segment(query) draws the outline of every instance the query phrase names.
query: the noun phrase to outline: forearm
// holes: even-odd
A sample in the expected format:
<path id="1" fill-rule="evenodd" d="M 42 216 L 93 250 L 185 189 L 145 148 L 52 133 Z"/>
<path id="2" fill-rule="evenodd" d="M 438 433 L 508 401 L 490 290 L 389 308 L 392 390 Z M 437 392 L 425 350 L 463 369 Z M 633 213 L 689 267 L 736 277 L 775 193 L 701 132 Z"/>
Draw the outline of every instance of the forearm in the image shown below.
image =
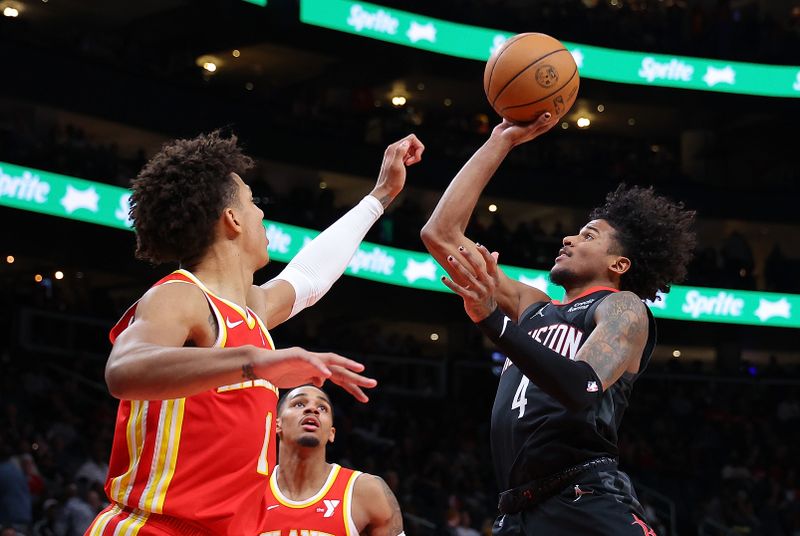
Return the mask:
<path id="1" fill-rule="evenodd" d="M 584 361 L 574 361 L 557 353 L 546 346 L 534 340 L 518 326 L 504 315 L 497 308 L 490 316 L 476 324 L 519 369 L 531 381 L 570 410 L 577 411 L 588 407 L 601 397 L 603 391 L 600 379 L 590 364 Z"/>
<path id="2" fill-rule="evenodd" d="M 328 292 L 335 281 L 339 279 L 368 231 L 383 213 L 381 201 L 369 194 L 357 205 L 325 230 L 299 252 L 276 278 L 287 281 L 294 287 L 296 298 L 289 317 L 293 316 L 305 308 L 315 303 Z"/>
<path id="3" fill-rule="evenodd" d="M 130 400 L 162 400 L 185 397 L 224 385 L 246 381 L 244 373 L 253 374 L 254 347 L 249 346 L 222 348 L 166 347 L 152 344 L 139 343 L 128 347 L 121 351 L 113 351 L 106 366 L 105 377 L 110 393 L 116 398 Z"/>
<path id="4" fill-rule="evenodd" d="M 462 168 L 447 188 L 422 231 L 422 236 L 427 246 L 438 237 L 444 236 L 463 235 L 470 218 L 476 206 L 482 192 L 512 147 L 507 142 L 491 136 Z"/>

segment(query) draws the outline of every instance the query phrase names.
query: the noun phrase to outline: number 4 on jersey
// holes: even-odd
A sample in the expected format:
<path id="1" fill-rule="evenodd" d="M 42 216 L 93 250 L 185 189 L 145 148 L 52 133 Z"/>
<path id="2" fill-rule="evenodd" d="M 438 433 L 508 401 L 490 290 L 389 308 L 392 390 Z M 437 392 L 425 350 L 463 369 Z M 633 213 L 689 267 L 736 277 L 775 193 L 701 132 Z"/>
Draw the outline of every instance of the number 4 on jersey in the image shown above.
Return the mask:
<path id="1" fill-rule="evenodd" d="M 524 414 L 525 408 L 527 404 L 526 392 L 529 384 L 529 380 L 526 376 L 522 376 L 522 378 L 514 396 L 512 403 L 511 409 L 513 410 L 519 408 L 518 418 L 522 418 Z"/>

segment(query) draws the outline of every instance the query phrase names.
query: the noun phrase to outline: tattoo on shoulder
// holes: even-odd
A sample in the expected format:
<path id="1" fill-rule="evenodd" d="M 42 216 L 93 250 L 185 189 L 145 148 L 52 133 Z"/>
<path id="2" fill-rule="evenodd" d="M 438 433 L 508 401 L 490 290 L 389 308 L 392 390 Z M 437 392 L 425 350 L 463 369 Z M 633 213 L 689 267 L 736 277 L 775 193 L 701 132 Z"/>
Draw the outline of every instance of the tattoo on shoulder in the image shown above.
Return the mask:
<path id="1" fill-rule="evenodd" d="M 398 535 L 403 531 L 403 524 L 402 515 L 399 504 L 394 494 L 385 481 L 379 477 L 375 477 L 378 481 L 389 505 L 392 511 L 391 517 L 387 526 L 387 530 L 386 534 L 393 536 Z"/>
<path id="2" fill-rule="evenodd" d="M 644 305 L 638 297 L 628 291 L 608 296 L 599 306 L 598 311 L 602 316 L 591 338 L 596 338 L 596 344 L 588 345 L 581 359 L 591 364 L 600 379 L 607 385 L 616 381 L 628 367 L 630 360 L 638 356 L 641 350 L 639 341 L 646 340 L 649 327 Z"/>

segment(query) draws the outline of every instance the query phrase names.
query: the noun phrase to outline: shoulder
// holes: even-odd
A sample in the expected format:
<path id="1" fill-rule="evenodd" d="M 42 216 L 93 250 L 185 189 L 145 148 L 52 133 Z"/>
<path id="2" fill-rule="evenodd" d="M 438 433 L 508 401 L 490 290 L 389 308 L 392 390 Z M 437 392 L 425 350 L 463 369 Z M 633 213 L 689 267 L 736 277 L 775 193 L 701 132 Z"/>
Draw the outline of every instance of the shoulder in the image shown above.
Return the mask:
<path id="1" fill-rule="evenodd" d="M 150 288 L 137 303 L 136 312 L 136 317 L 167 314 L 188 317 L 199 314 L 205 317 L 208 310 L 206 297 L 202 290 L 195 284 L 181 281 L 175 281 L 161 284 Z"/>
<path id="2" fill-rule="evenodd" d="M 603 317 L 612 316 L 627 315 L 633 318 L 640 318 L 646 320 L 647 316 L 647 308 L 643 301 L 635 293 L 628 291 L 614 292 L 604 297 L 599 303 L 597 310 L 598 320 Z"/>
<path id="3" fill-rule="evenodd" d="M 354 499 L 354 503 L 365 509 L 372 514 L 370 517 L 390 518 L 397 504 L 397 500 L 388 485 L 381 477 L 366 473 L 361 473 L 356 479 L 353 490 Z"/>

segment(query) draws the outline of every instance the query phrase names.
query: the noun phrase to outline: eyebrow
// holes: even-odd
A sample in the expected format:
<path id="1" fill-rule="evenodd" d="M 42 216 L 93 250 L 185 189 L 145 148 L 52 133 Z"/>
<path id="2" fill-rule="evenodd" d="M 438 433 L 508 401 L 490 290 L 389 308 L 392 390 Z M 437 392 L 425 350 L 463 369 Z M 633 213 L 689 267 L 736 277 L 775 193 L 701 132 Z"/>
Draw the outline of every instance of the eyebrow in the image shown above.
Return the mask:
<path id="1" fill-rule="evenodd" d="M 592 225 L 586 225 L 586 228 L 595 232 L 599 234 L 601 233 L 601 231 Z"/>
<path id="2" fill-rule="evenodd" d="M 289 398 L 289 400 L 293 400 L 298 397 L 305 397 L 310 399 L 312 396 L 306 393 L 301 392 L 294 395 Z M 328 398 L 324 397 L 318 397 L 320 396 L 316 397 L 325 402 L 330 406 L 331 404 L 330 400 Z"/>

